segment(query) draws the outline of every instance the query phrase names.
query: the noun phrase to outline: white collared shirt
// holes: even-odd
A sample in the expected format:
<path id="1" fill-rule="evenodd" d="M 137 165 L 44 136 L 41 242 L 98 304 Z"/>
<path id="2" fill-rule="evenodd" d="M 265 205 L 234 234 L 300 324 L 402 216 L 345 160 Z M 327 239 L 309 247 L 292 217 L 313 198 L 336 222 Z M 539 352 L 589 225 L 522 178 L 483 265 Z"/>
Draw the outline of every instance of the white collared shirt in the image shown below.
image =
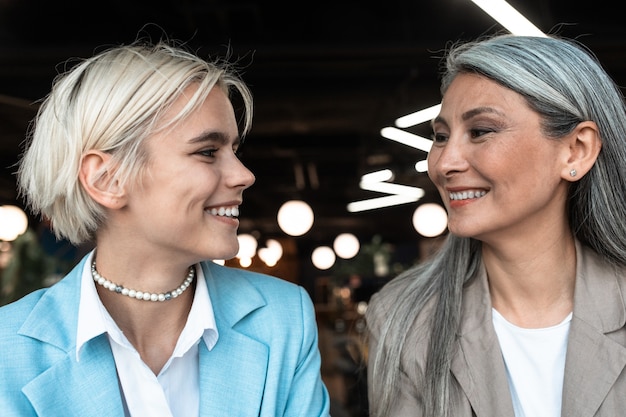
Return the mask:
<path id="1" fill-rule="evenodd" d="M 178 340 L 172 355 L 157 377 L 141 359 L 138 353 L 113 320 L 98 296 L 91 274 L 91 262 L 94 254 L 92 250 L 83 269 L 79 310 L 77 335 L 76 356 L 79 362 L 82 346 L 96 336 L 106 333 L 112 348 L 124 401 L 126 417 L 186 417 L 199 416 L 199 361 L 198 350 L 200 338 L 204 340 L 210 351 L 217 342 L 218 336 L 212 306 L 202 268 L 198 265 L 196 269 L 197 282 L 192 306 L 185 326 Z"/>

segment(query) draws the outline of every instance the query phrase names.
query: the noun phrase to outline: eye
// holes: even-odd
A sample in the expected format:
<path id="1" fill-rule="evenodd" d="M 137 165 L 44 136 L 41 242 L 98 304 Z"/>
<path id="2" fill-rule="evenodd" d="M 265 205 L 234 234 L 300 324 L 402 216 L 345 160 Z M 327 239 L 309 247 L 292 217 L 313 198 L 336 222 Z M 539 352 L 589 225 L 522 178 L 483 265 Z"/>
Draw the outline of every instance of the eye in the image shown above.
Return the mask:
<path id="1" fill-rule="evenodd" d="M 490 133 L 492 133 L 495 131 L 492 129 L 480 128 L 476 128 L 474 129 L 470 129 L 470 137 L 474 139 L 479 138 Z"/>
<path id="2" fill-rule="evenodd" d="M 448 135 L 443 133 L 438 132 L 434 132 L 431 136 L 432 141 L 433 139 L 434 144 L 443 144 L 447 142 L 448 140 Z"/>
<path id="3" fill-rule="evenodd" d="M 219 150 L 214 148 L 210 148 L 208 149 L 204 149 L 197 152 L 200 155 L 212 158 L 215 157 L 215 153 Z"/>

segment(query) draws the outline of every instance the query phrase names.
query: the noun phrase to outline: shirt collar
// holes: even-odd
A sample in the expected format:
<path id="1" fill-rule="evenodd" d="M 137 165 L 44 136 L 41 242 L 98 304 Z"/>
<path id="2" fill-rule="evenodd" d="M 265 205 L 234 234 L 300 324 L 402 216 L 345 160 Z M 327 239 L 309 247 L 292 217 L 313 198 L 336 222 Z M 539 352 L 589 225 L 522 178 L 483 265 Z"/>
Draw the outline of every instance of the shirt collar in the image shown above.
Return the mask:
<path id="1" fill-rule="evenodd" d="M 119 332 L 120 330 L 110 317 L 99 297 L 91 273 L 91 265 L 95 251 L 93 249 L 88 256 L 82 272 L 78 319 L 76 347 L 76 360 L 79 361 L 82 347 L 90 340 L 102 334 L 110 331 Z M 218 339 L 218 333 L 211 301 L 202 266 L 198 264 L 196 268 L 197 283 L 192 306 L 184 329 L 179 338 L 173 356 L 181 355 L 202 336 L 209 351 L 214 347 Z M 111 330 L 111 326 L 116 327 Z"/>

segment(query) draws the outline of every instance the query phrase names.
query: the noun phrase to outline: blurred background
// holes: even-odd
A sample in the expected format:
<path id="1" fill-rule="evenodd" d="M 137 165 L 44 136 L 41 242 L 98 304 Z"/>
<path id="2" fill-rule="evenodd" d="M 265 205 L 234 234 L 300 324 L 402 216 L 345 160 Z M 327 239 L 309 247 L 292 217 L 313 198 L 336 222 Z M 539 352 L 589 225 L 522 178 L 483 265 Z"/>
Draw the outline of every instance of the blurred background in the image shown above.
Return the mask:
<path id="1" fill-rule="evenodd" d="M 240 232 L 241 250 L 236 258 L 222 261 L 231 266 L 265 272 L 303 285 L 310 293 L 317 308 L 324 377 L 333 400 L 333 416 L 366 416 L 364 360 L 368 349 L 362 338 L 364 327 L 363 317 L 370 295 L 398 273 L 428 258 L 446 234 L 445 213 L 422 165 L 427 155 L 430 113 L 409 122 L 403 117 L 439 105 L 439 58 L 450 43 L 510 30 L 472 0 L 437 0 L 372 2 L 327 0 L 300 2 L 245 0 L 119 0 L 97 3 L 62 0 L 0 0 L 0 304 L 7 303 L 33 290 L 56 282 L 90 247 L 74 247 L 53 237 L 47 225 L 26 212 L 15 190 L 15 169 L 27 128 L 56 74 L 64 69 L 67 58 L 87 57 L 109 45 L 131 42 L 139 36 L 183 40 L 205 57 L 231 55 L 255 95 L 255 113 L 252 131 L 246 139 L 242 159 L 258 179 L 244 195 Z M 620 86 L 626 83 L 626 25 L 612 0 L 512 0 L 508 3 L 542 31 L 579 39 L 593 51 Z"/>

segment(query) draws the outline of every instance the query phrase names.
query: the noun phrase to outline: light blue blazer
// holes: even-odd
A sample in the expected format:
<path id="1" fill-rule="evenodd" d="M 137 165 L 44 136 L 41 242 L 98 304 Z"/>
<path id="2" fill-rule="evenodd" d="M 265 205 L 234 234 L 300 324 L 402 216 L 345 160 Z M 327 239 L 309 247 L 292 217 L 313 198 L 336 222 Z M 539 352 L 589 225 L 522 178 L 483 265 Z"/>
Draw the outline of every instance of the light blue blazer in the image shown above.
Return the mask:
<path id="1" fill-rule="evenodd" d="M 200 375 L 200 415 L 208 417 L 287 416 L 329 416 L 329 396 L 321 378 L 317 328 L 311 299 L 302 287 L 274 277 L 206 262 L 201 264 L 208 286 L 219 334 L 218 342 L 210 352 L 201 339 L 199 353 Z M 81 351 L 80 362 L 76 360 L 77 317 L 84 258 L 63 280 L 49 288 L 36 291 L 13 303 L 0 308 L 0 415 L 4 417 L 42 416 L 47 417 L 120 417 L 124 415 L 121 395 L 113 356 L 106 334 L 90 340 Z"/>

